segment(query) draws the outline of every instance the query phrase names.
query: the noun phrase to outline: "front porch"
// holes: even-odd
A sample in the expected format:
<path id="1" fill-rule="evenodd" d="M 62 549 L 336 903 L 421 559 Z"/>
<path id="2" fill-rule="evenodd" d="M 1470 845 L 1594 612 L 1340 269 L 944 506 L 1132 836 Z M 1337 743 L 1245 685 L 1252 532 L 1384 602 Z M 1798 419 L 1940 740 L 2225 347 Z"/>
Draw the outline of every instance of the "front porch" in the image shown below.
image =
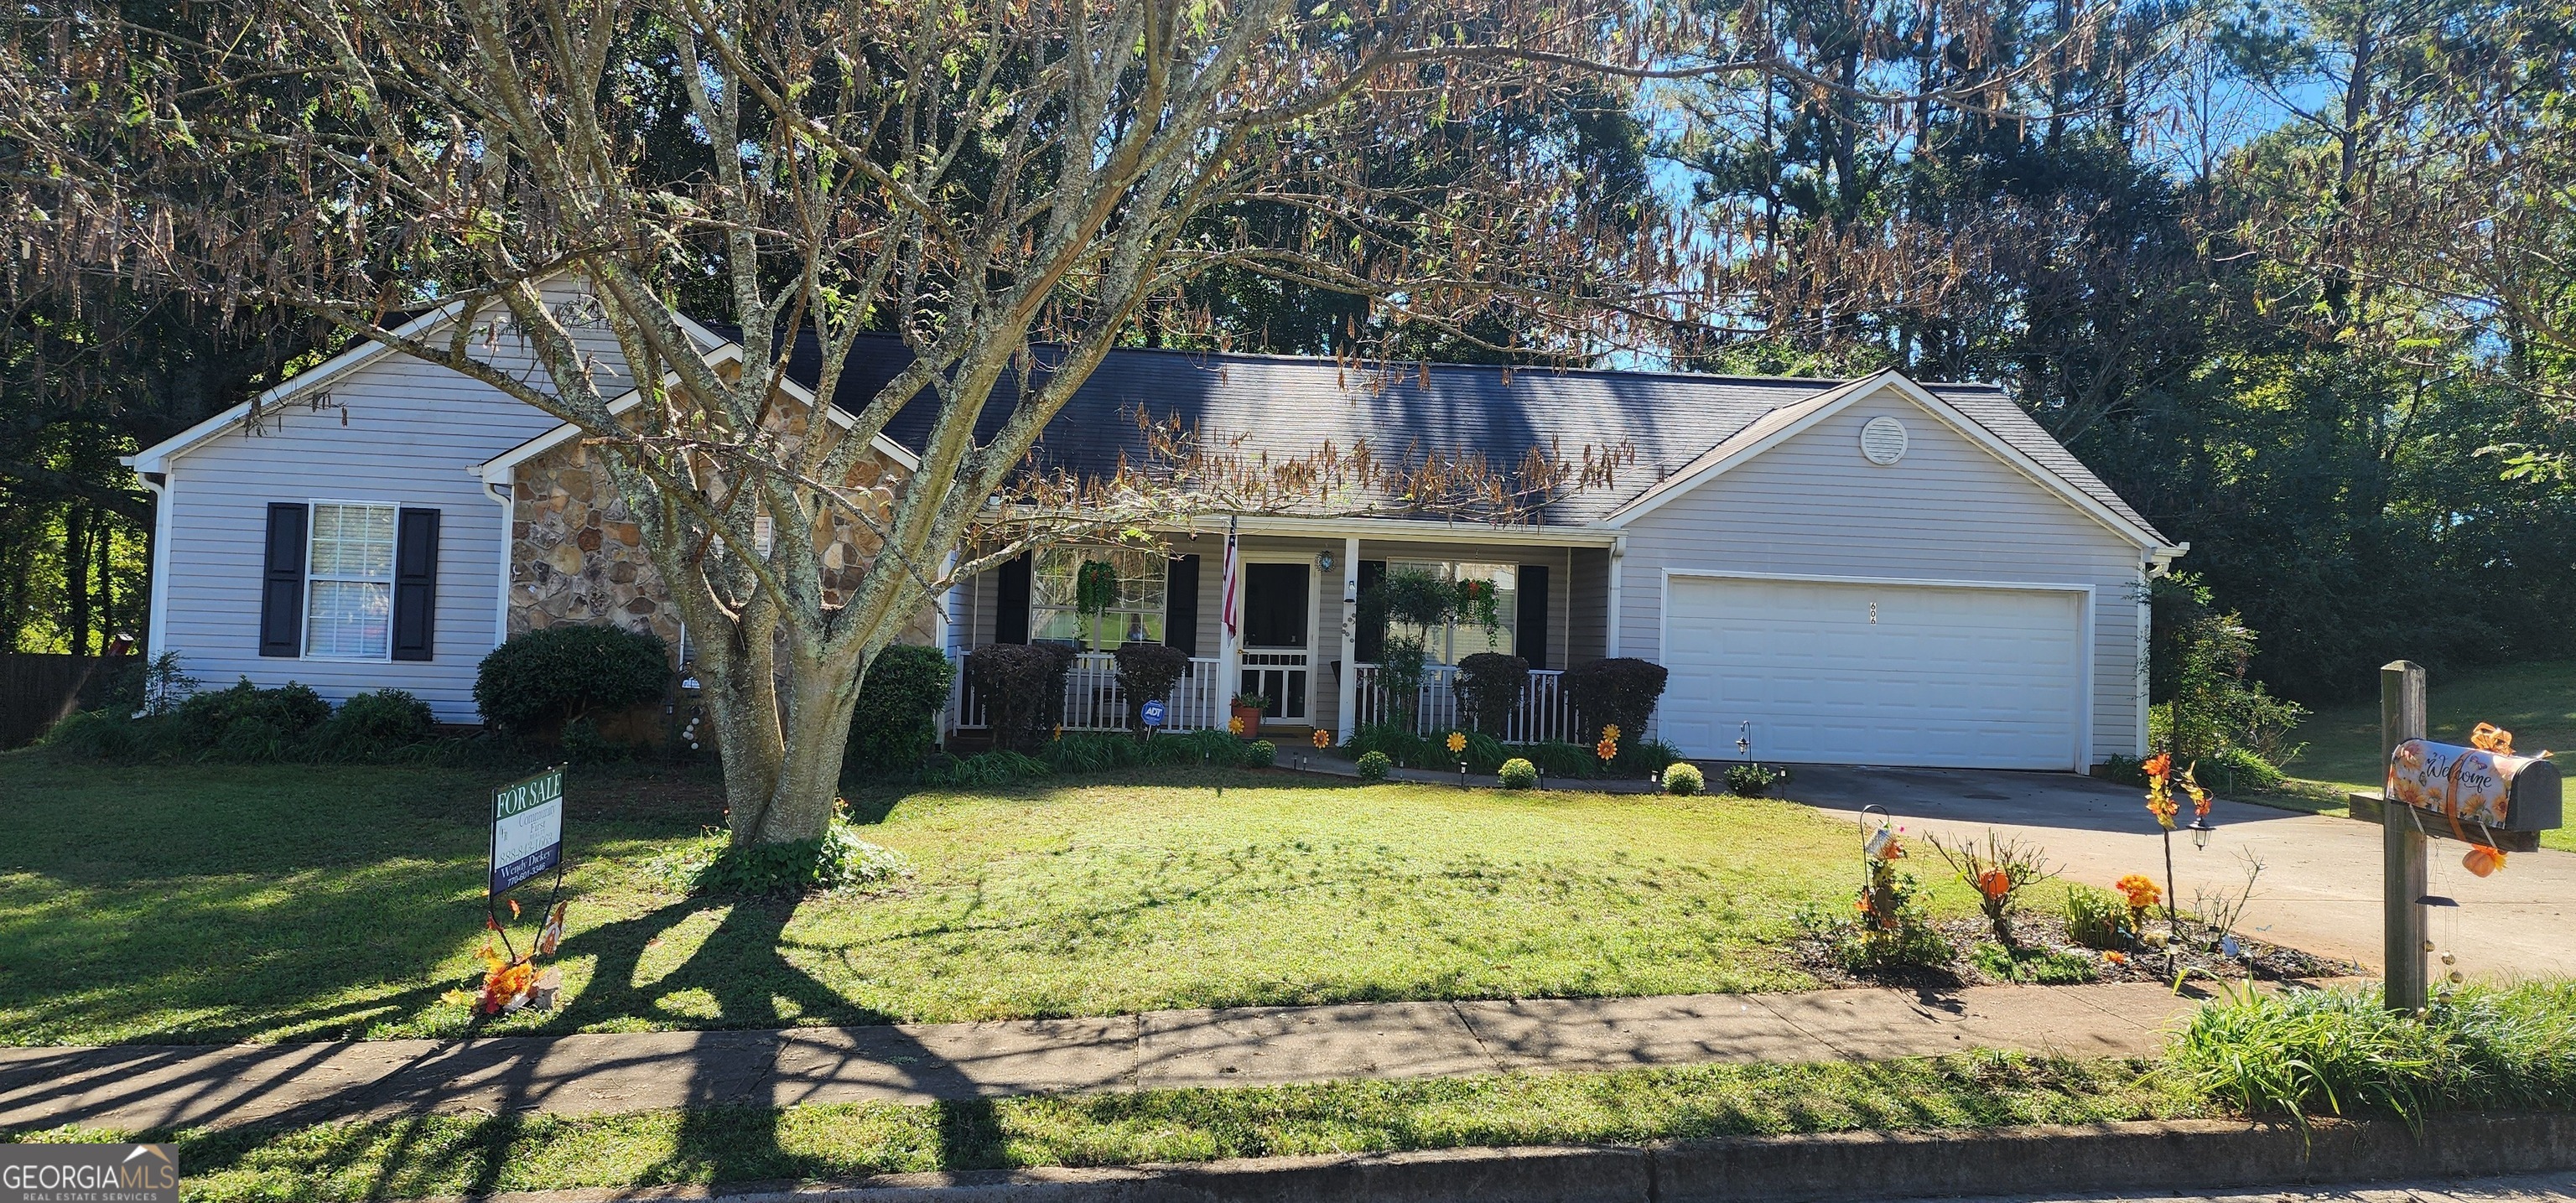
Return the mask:
<path id="1" fill-rule="evenodd" d="M 1363 527 L 1427 527 L 1402 537 L 1305 534 L 1290 520 L 1273 520 L 1269 528 L 1240 535 L 1236 559 L 1237 630 L 1223 627 L 1225 537 L 1221 528 L 1176 534 L 1165 551 L 1058 548 L 1041 551 L 959 585 L 947 598 L 946 647 L 954 660 L 991 643 L 1051 642 L 1077 649 L 1066 679 L 1062 713 L 1066 730 L 1126 730 L 1129 710 L 1112 653 L 1122 642 L 1159 642 L 1190 653 L 1188 672 L 1165 698 L 1165 731 L 1225 729 L 1236 693 L 1263 696 L 1263 732 L 1295 739 L 1320 728 L 1346 740 L 1356 728 L 1393 717 L 1376 659 L 1382 632 L 1360 630 L 1360 597 L 1392 569 L 1484 581 L 1495 590 L 1497 624 L 1405 631 L 1424 642 L 1429 662 L 1412 708 L 1416 732 L 1433 737 L 1465 726 L 1453 684 L 1459 658 L 1489 650 L 1519 655 L 1531 665 L 1522 696 L 1499 738 L 1512 743 L 1578 739 L 1577 723 L 1561 687 L 1564 667 L 1604 656 L 1613 608 L 1609 550 L 1595 535 L 1537 529 L 1505 530 L 1439 524 L 1357 523 Z M 1077 610 L 1075 580 L 1084 561 L 1109 561 L 1117 571 L 1117 599 L 1104 610 Z M 942 727 L 971 737 L 987 728 L 984 703 L 961 670 Z"/>
<path id="2" fill-rule="evenodd" d="M 1239 670 L 1237 691 L 1219 688 L 1226 675 L 1220 659 L 1194 656 L 1183 679 L 1165 697 L 1165 731 L 1178 733 L 1227 727 L 1232 693 L 1258 691 L 1260 680 L 1280 681 L 1285 670 L 1248 664 Z M 1077 654 L 1066 676 L 1062 726 L 1069 731 L 1128 731 L 1129 700 L 1118 678 L 1114 656 L 1104 651 Z M 1577 740 L 1577 717 L 1562 691 L 1562 669 L 1533 669 L 1508 723 L 1498 736 L 1505 744 Z M 1450 665 L 1427 666 L 1413 709 L 1415 732 L 1429 737 L 1466 728 L 1454 686 L 1457 669 Z M 1337 739 L 1347 739 L 1354 728 L 1389 721 L 1394 713 L 1378 680 L 1378 664 L 1357 664 L 1351 726 L 1337 728 Z M 961 672 L 953 688 L 946 726 L 952 732 L 983 731 L 987 726 L 983 702 Z M 1265 712 L 1261 730 L 1269 734 L 1302 733 L 1327 724 Z M 1342 663 L 1330 660 L 1325 669 L 1337 687 Z"/>

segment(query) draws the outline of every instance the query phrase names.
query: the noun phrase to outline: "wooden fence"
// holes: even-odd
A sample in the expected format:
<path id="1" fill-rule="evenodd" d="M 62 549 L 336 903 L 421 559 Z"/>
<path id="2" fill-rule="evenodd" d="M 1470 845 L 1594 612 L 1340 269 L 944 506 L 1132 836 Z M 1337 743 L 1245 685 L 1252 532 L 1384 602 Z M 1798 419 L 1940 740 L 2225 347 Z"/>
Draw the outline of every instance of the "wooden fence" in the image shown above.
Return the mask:
<path id="1" fill-rule="evenodd" d="M 58 717 L 72 709 L 98 706 L 113 669 L 107 658 L 59 654 L 0 652 L 0 749 L 20 747 L 40 737 Z"/>

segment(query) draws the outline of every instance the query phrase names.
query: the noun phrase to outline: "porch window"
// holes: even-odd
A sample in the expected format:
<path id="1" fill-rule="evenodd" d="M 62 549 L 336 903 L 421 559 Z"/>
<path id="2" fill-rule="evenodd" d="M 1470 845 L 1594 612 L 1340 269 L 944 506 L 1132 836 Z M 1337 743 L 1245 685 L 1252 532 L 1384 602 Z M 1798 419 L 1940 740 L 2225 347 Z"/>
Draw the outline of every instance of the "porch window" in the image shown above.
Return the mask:
<path id="1" fill-rule="evenodd" d="M 394 582 L 396 506 L 316 503 L 312 507 L 308 568 L 305 655 L 317 658 L 383 660 L 390 655 L 392 598 Z"/>
<path id="2" fill-rule="evenodd" d="M 1087 650 L 1112 650 L 1125 642 L 1163 642 L 1165 627 L 1168 559 L 1163 552 L 1153 549 L 1055 548 L 1041 550 L 1032 558 L 1029 641 L 1065 643 Z M 1116 570 L 1116 598 L 1102 614 L 1083 615 L 1076 610 L 1078 566 L 1086 562 L 1106 562 Z"/>
<path id="3" fill-rule="evenodd" d="M 1490 632 L 1478 624 L 1454 622 L 1430 629 L 1391 620 L 1387 625 L 1388 637 L 1417 637 L 1424 645 L 1427 663 L 1453 665 L 1466 656 L 1487 652 L 1512 652 L 1516 645 L 1518 617 L 1517 571 L 1514 565 L 1448 561 L 1390 561 L 1389 573 L 1422 572 L 1447 580 L 1481 580 L 1495 589 L 1498 625 Z"/>

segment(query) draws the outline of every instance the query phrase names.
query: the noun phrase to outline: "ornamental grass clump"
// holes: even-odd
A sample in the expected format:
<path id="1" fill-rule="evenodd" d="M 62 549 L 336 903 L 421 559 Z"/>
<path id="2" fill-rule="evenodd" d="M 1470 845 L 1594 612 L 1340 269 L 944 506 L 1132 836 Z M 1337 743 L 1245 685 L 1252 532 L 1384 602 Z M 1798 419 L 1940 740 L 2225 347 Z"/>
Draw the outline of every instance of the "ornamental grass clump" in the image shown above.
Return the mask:
<path id="1" fill-rule="evenodd" d="M 2389 1011 L 2376 990 L 2233 995 L 2199 1010 L 2170 1050 L 2171 1065 L 2193 1091 L 2250 1115 L 2284 1115 L 2303 1125 L 2312 1116 L 2394 1115 L 2416 1125 L 2436 1110 L 2514 1107 L 2563 1110 L 2576 1107 L 2576 981 L 2531 982 L 2499 989 L 2470 987 L 2445 995 L 2418 1014 Z"/>

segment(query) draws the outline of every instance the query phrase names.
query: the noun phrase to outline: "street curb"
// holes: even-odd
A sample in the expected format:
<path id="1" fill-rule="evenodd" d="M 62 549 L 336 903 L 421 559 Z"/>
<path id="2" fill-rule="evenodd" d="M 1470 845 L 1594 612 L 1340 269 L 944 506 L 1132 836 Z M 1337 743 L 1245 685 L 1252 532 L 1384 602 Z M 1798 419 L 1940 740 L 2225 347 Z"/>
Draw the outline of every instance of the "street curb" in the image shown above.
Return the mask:
<path id="1" fill-rule="evenodd" d="M 2123 1191 L 2201 1191 L 2280 1185 L 2517 1174 L 2576 1168 L 2576 1114 L 2460 1114 L 2430 1120 L 2420 1135 L 2396 1121 L 2318 1121 L 2304 1132 L 2292 1124 L 2189 1120 L 2008 1128 L 1961 1132 L 1866 1132 L 1674 1142 L 1641 1148 L 1587 1146 L 1459 1149 L 1372 1155 L 1286 1157 L 1175 1165 L 889 1175 L 830 1185 L 685 1187 L 537 1192 L 492 1196 L 492 1203 L 1211 1203 L 1293 1203 L 1317 1198 L 1372 1203 L 1682 1203 L 1699 1200 L 1813 1203 L 1842 1200 Z"/>

